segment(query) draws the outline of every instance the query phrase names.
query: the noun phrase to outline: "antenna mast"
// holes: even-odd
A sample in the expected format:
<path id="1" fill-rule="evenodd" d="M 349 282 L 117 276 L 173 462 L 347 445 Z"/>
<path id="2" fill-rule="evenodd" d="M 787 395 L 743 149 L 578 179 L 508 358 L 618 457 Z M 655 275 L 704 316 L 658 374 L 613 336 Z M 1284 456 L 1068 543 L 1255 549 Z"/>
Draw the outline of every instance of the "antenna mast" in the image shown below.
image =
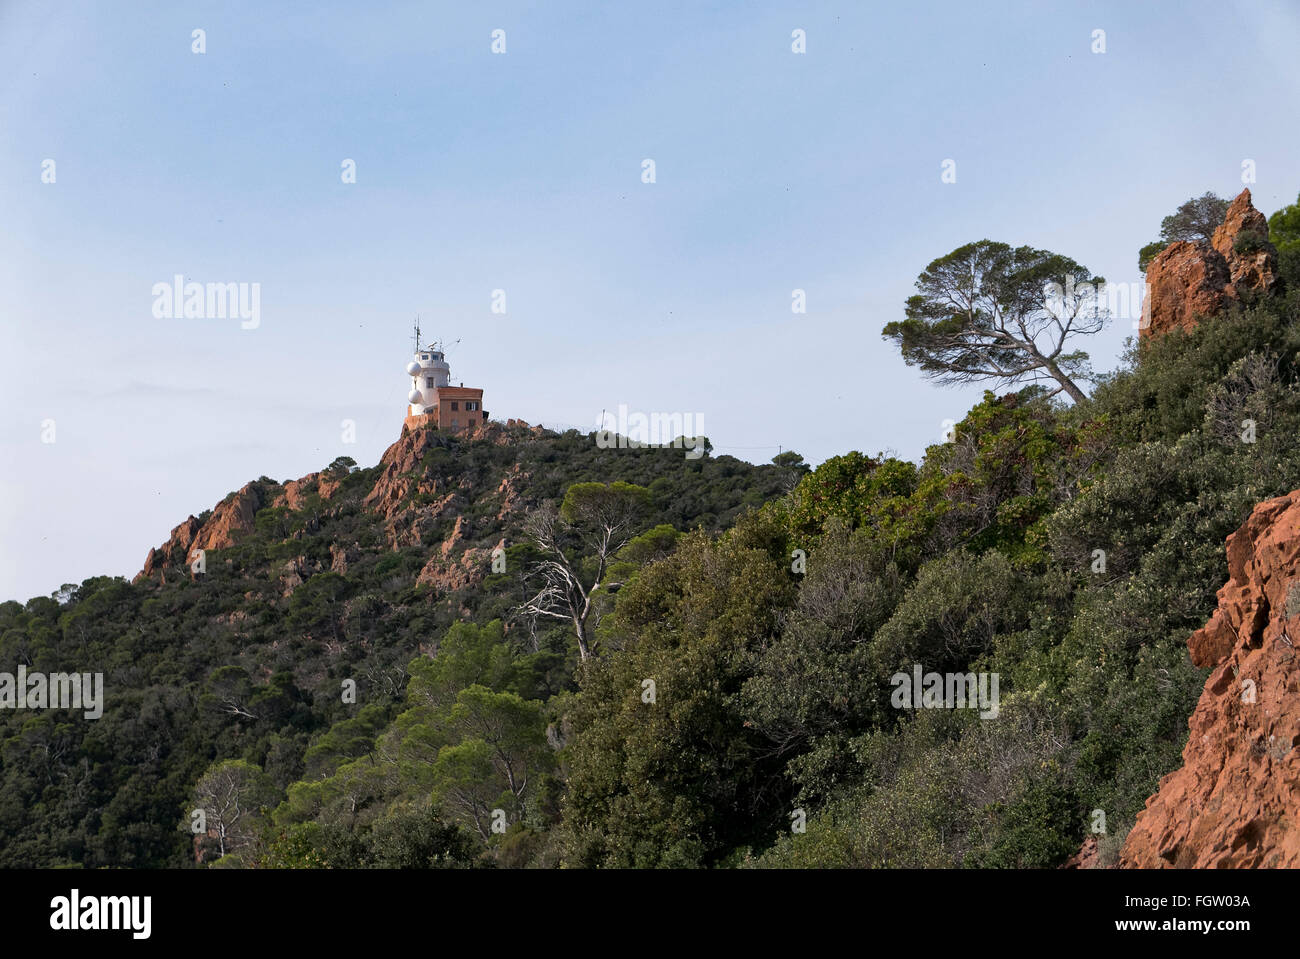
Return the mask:
<path id="1" fill-rule="evenodd" d="M 418 314 L 417 315 L 414 326 L 414 352 L 418 353 L 420 349 L 420 330 Z"/>

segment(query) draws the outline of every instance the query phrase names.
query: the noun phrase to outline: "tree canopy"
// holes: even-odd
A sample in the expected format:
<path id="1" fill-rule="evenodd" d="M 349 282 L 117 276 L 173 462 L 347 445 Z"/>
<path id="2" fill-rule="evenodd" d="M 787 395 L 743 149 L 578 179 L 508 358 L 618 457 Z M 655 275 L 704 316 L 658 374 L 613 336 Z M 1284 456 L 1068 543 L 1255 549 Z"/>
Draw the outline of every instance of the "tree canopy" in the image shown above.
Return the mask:
<path id="1" fill-rule="evenodd" d="M 1269 239 L 1278 250 L 1279 260 L 1279 271 L 1289 286 L 1300 284 L 1300 196 L 1296 202 L 1278 210 L 1269 217 Z"/>
<path id="2" fill-rule="evenodd" d="M 1210 242 L 1214 232 L 1224 220 L 1230 201 L 1208 191 L 1201 196 L 1189 199 L 1180 205 L 1174 213 L 1162 219 L 1159 239 L 1142 247 L 1139 253 L 1139 269 L 1144 272 L 1152 259 L 1171 243 L 1179 241 L 1198 242 Z"/>
<path id="3" fill-rule="evenodd" d="M 588 623 L 594 611 L 598 589 L 615 590 L 622 584 L 605 582 L 613 556 L 634 538 L 650 505 L 651 494 L 647 488 L 622 481 L 607 484 L 596 482 L 576 483 L 568 489 L 558 509 L 548 504 L 531 515 L 527 525 L 528 535 L 544 558 L 534 565 L 531 574 L 540 584 L 535 594 L 518 608 L 525 616 L 541 616 L 571 621 L 582 660 L 589 660 L 594 650 Z"/>
<path id="4" fill-rule="evenodd" d="M 1093 379 L 1085 351 L 1066 349 L 1078 336 L 1099 332 L 1107 319 L 1097 289 L 1105 281 L 1069 257 L 1025 246 L 1014 248 L 1005 243 L 983 240 L 965 245 L 930 263 L 915 282 L 918 292 L 907 300 L 904 320 L 887 323 L 881 334 L 897 343 L 907 364 L 919 367 L 928 378 L 947 384 L 999 379 L 1008 383 L 1054 381 L 1053 394 L 1064 391 L 1078 402 L 1086 397 L 1076 382 Z"/>

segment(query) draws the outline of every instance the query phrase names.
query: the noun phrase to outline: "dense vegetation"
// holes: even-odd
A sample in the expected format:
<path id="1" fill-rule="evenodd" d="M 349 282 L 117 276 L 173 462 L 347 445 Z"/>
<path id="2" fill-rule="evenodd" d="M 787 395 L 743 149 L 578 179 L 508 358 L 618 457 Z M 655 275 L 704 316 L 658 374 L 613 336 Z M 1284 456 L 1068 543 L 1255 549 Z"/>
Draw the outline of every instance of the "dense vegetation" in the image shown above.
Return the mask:
<path id="1" fill-rule="evenodd" d="M 267 863 L 345 862 L 392 866 L 476 860 L 484 844 L 452 794 L 457 777 L 474 777 L 483 759 L 472 730 L 481 710 L 508 719 L 537 770 L 519 801 L 554 802 L 554 751 L 534 749 L 560 696 L 575 690 L 576 651 L 562 624 L 519 622 L 511 612 L 527 593 L 532 550 L 522 535 L 528 513 L 582 482 L 620 480 L 646 488 L 656 523 L 715 534 L 797 481 L 797 466 L 752 466 L 729 457 L 689 459 L 674 449 L 598 449 L 591 435 L 514 432 L 502 442 L 439 437 L 418 468 L 422 483 L 454 494 L 440 514 L 414 489 L 405 508 L 429 511 L 423 545 L 409 542 L 363 503 L 381 469 L 356 470 L 342 459 L 329 470 L 341 485 L 327 500 L 311 491 L 297 510 L 273 504 L 282 485 L 264 477 L 253 485 L 266 505 L 234 548 L 208 552 L 205 575 L 191 579 L 180 565 L 164 570 L 166 584 L 99 576 L 45 598 L 0 604 L 0 661 L 32 671 L 87 671 L 104 673 L 104 716 L 88 722 L 81 712 L 0 709 L 0 866 L 178 866 L 195 861 L 192 811 L 204 807 L 209 832 L 229 831 L 226 852 L 257 849 Z M 417 575 L 453 528 L 461 517 L 459 550 L 507 541 L 506 569 L 456 590 L 416 584 Z M 392 742 L 398 730 L 411 732 L 399 745 L 408 752 L 382 807 L 330 790 L 379 756 L 377 741 Z M 436 745 L 454 745 L 431 781 L 416 740 L 444 721 Z M 665 537 L 650 530 L 624 549 L 624 568 L 657 556 Z M 283 802 L 275 822 L 306 823 L 269 849 L 261 834 L 274 826 L 269 812 Z M 510 477 L 520 495 L 516 509 L 504 509 L 500 487 Z M 331 546 L 348 548 L 346 572 L 332 570 Z M 220 855 L 220 836 L 202 839 L 207 860 Z M 435 810 L 426 780 L 447 792 Z M 222 796 L 239 798 L 238 813 L 223 812 Z"/>
<path id="2" fill-rule="evenodd" d="M 626 652 L 595 663 L 582 678 L 559 843 L 569 862 L 591 865 L 934 866 L 1051 866 L 1075 850 L 1102 810 L 1109 833 L 1120 839 L 1162 774 L 1178 766 L 1188 717 L 1206 676 L 1190 664 L 1185 640 L 1209 615 L 1226 574 L 1223 542 L 1257 502 L 1300 486 L 1297 296 L 1261 303 L 1149 344 L 1139 362 L 1108 380 L 1088 402 L 1065 409 L 1042 403 L 1031 392 L 986 398 L 958 425 L 954 442 L 932 447 L 920 467 L 853 454 L 829 460 L 790 495 L 747 517 L 721 538 L 693 536 L 624 591 L 608 628 Z M 1001 712 L 994 722 L 968 710 L 899 710 L 891 707 L 889 676 L 916 663 L 936 671 L 986 670 L 1001 675 Z M 657 704 L 646 706 L 635 695 L 642 677 L 657 677 Z M 808 554 L 806 575 L 791 573 L 790 555 L 799 548 Z M 796 809 L 806 816 L 806 833 L 789 828 Z"/>
<path id="3" fill-rule="evenodd" d="M 310 493 L 299 509 L 267 505 L 238 545 L 211 554 L 205 576 L 135 584 L 100 577 L 45 598 L 0 604 L 0 659 L 36 670 L 103 670 L 108 700 L 100 721 L 58 711 L 0 712 L 0 865 L 175 866 L 204 862 L 254 867 L 793 866 L 1054 866 L 1071 854 L 1103 812 L 1111 854 L 1161 776 L 1176 767 L 1205 673 L 1191 666 L 1185 640 L 1208 617 L 1227 572 L 1223 542 L 1258 502 L 1300 486 L 1300 276 L 1282 260 L 1290 293 L 1251 303 L 1133 350 L 1086 400 L 1066 407 L 1037 387 L 983 398 L 919 464 L 852 451 L 809 471 L 790 453 L 767 467 L 664 449 L 599 450 L 592 436 L 514 433 L 508 442 L 441 440 L 419 465 L 408 509 L 432 509 L 428 536 L 406 543 L 364 500 L 380 473 L 335 463 L 336 493 Z M 996 720 L 969 709 L 897 709 L 889 678 L 917 663 L 927 671 L 998 673 L 1002 698 Z M 573 623 L 523 613 L 547 556 L 562 556 L 576 580 L 593 577 L 590 658 L 580 658 Z M 460 516 L 458 551 L 507 541 L 503 563 L 458 590 L 415 582 Z M 603 556 L 592 543 L 611 543 L 601 504 L 636 502 L 635 526 Z M 356 546 L 342 573 L 331 567 L 339 544 Z M 550 546 L 535 536 L 539 514 L 552 517 Z M 434 507 L 432 490 L 454 489 L 453 508 Z M 511 506 L 498 495 L 509 476 L 521 495 Z M 257 481 L 269 504 L 282 484 Z M 203 809 L 205 830 L 192 834 L 194 810 Z"/>

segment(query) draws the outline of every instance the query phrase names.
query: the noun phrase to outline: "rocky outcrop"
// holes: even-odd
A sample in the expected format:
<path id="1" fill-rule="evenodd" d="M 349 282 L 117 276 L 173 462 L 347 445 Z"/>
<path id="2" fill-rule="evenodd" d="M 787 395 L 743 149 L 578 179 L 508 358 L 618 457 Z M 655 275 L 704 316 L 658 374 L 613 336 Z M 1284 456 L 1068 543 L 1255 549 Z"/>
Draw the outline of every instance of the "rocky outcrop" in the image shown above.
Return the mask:
<path id="1" fill-rule="evenodd" d="M 417 577 L 416 584 L 432 586 L 437 592 L 449 592 L 475 585 L 483 580 L 490 571 L 493 551 L 505 548 L 505 538 L 500 539 L 495 546 L 488 548 L 469 547 L 464 549 L 458 559 L 453 559 L 454 550 L 461 544 L 462 517 L 458 517 L 452 533 L 437 552 L 424 566 Z"/>
<path id="2" fill-rule="evenodd" d="M 408 501 L 415 492 L 435 493 L 437 486 L 436 482 L 424 479 L 424 461 L 426 454 L 437 448 L 445 448 L 450 444 L 447 437 L 431 429 L 403 429 L 401 437 L 386 450 L 381 459 L 382 470 L 372 489 L 363 502 L 365 508 L 382 514 L 390 521 L 409 505 Z"/>
<path id="3" fill-rule="evenodd" d="M 161 579 L 165 567 L 181 565 L 187 561 L 190 546 L 195 540 L 202 526 L 198 519 L 192 515 L 173 529 L 167 542 L 158 548 L 150 549 L 141 572 L 136 576 L 136 580 L 157 576 Z"/>
<path id="4" fill-rule="evenodd" d="M 349 547 L 343 547 L 337 544 L 331 543 L 329 547 L 331 558 L 331 571 L 345 576 L 350 564 L 361 557 L 361 549 L 358 543 L 354 543 Z"/>
<path id="5" fill-rule="evenodd" d="M 1233 290 L 1250 290 L 1270 291 L 1278 282 L 1276 248 L 1268 241 L 1269 229 L 1267 218 L 1253 206 L 1249 190 L 1245 189 L 1235 199 L 1226 213 L 1224 221 L 1213 234 L 1210 246 L 1227 261 Z"/>
<path id="6" fill-rule="evenodd" d="M 191 548 L 212 549 L 226 548 L 235 544 L 237 534 L 252 530 L 254 526 L 254 517 L 262 505 L 262 498 L 254 484 L 249 483 L 217 506 L 209 520 L 204 524 Z"/>
<path id="7" fill-rule="evenodd" d="M 270 505 L 274 507 L 284 507 L 292 511 L 303 510 L 308 495 L 315 492 L 323 500 L 328 501 L 341 485 L 342 475 L 334 476 L 327 472 L 313 472 L 297 480 L 291 480 L 285 483 L 281 491 L 272 501 Z"/>
<path id="8" fill-rule="evenodd" d="M 297 480 L 291 480 L 285 483 L 282 492 L 270 503 L 274 507 L 285 507 L 292 511 L 296 511 L 302 508 L 306 497 L 316 486 L 320 476 L 319 472 L 314 472 Z"/>
<path id="9" fill-rule="evenodd" d="M 1146 275 L 1147 289 L 1140 335 L 1144 340 L 1175 329 L 1192 329 L 1200 317 L 1215 315 L 1247 291 L 1268 293 L 1278 289 L 1277 251 L 1268 240 L 1268 225 L 1265 216 L 1253 207 L 1248 188 L 1235 198 L 1209 243 L 1180 241 L 1170 244 L 1149 264 Z"/>
<path id="10" fill-rule="evenodd" d="M 316 491 L 322 500 L 329 501 L 341 487 L 347 473 L 337 473 L 325 472 L 320 475 Z"/>
<path id="11" fill-rule="evenodd" d="M 1087 869 L 1098 868 L 1100 860 L 1098 838 L 1094 835 L 1086 838 L 1080 849 L 1059 868 L 1068 869 Z"/>
<path id="12" fill-rule="evenodd" d="M 465 434 L 454 437 L 431 428 L 404 428 L 400 438 L 386 450 L 381 459 L 382 471 L 363 503 L 363 508 L 383 514 L 389 546 L 393 549 L 425 545 L 448 518 L 457 516 L 467 503 L 474 484 L 464 475 L 454 485 L 445 478 L 446 470 L 429 468 L 428 456 L 439 448 L 454 451 L 455 445 L 469 437 Z M 503 520 L 511 513 L 528 506 L 519 493 L 528 475 L 515 463 L 494 492 L 501 502 L 496 519 Z M 502 424 L 490 421 L 473 429 L 472 438 L 503 445 L 518 441 L 520 429 L 508 430 Z M 519 423 L 532 435 L 540 435 L 542 428 Z"/>
<path id="13" fill-rule="evenodd" d="M 1176 328 L 1192 329 L 1198 317 L 1215 315 L 1223 308 L 1231 285 L 1231 275 L 1226 260 L 1206 244 L 1180 241 L 1167 246 L 1150 264 L 1147 271 L 1147 286 L 1143 325 L 1140 331 L 1142 337 L 1155 336 Z"/>
<path id="14" fill-rule="evenodd" d="M 382 516 L 388 547 L 395 550 L 413 546 L 437 545 L 441 547 L 421 571 L 421 582 L 443 589 L 456 589 L 475 581 L 491 550 L 467 547 L 474 555 L 467 560 L 451 560 L 450 549 L 465 549 L 460 513 L 478 491 L 469 475 L 457 475 L 449 454 L 471 434 L 453 436 L 428 427 L 404 428 L 399 439 L 384 452 L 377 479 L 362 503 L 362 510 Z M 315 497 L 328 501 L 340 489 L 347 473 L 327 469 L 275 487 L 264 481 L 248 484 L 222 502 L 204 523 L 192 516 L 173 530 L 167 543 L 150 551 L 137 578 L 162 578 L 168 568 L 180 573 L 195 549 L 221 549 L 233 545 L 241 533 L 254 529 L 256 512 L 267 505 L 295 512 L 305 510 Z M 499 498 L 496 520 L 505 522 L 511 514 L 532 505 L 523 494 L 528 476 L 516 462 L 491 494 Z M 474 429 L 471 437 L 503 446 L 546 431 L 515 420 L 508 426 L 490 420 Z M 359 543 L 348 547 L 331 544 L 329 569 L 343 575 L 362 552 Z M 282 594 L 288 596 L 314 571 L 291 564 L 279 576 Z M 310 517 L 290 537 L 301 540 L 319 527 L 316 519 Z M 429 456 L 441 449 L 448 463 L 435 467 Z M 457 521 L 448 539 L 443 540 L 448 519 Z"/>
<path id="15" fill-rule="evenodd" d="M 516 462 L 502 480 L 496 492 L 500 498 L 501 504 L 497 514 L 497 520 L 503 520 L 511 513 L 519 509 L 521 500 L 520 490 L 524 476 L 520 465 Z"/>
<path id="16" fill-rule="evenodd" d="M 1138 818 L 1120 853 L 1121 867 L 1300 867 L 1300 691 L 1300 660 L 1295 642 L 1300 636 L 1300 494 L 1299 490 L 1258 505 L 1243 526 L 1226 540 L 1230 581 L 1218 592 L 1219 605 L 1205 626 L 1190 637 L 1188 647 L 1195 664 L 1213 669 L 1189 722 L 1190 736 L 1183 753 L 1184 767 L 1164 777 Z"/>
<path id="17" fill-rule="evenodd" d="M 166 568 L 190 563 L 193 550 L 221 549 L 233 546 L 239 533 L 253 529 L 255 515 L 262 505 L 262 497 L 255 485 L 250 482 L 218 505 L 206 522 L 202 523 L 192 515 L 173 530 L 167 543 L 156 549 L 151 549 L 141 572 L 135 577 L 135 581 L 157 575 L 161 578 Z"/>
<path id="18" fill-rule="evenodd" d="M 289 560 L 282 566 L 278 578 L 282 598 L 290 598 L 294 591 L 313 575 L 320 571 L 319 564 L 309 561 L 306 556 L 300 555 Z"/>

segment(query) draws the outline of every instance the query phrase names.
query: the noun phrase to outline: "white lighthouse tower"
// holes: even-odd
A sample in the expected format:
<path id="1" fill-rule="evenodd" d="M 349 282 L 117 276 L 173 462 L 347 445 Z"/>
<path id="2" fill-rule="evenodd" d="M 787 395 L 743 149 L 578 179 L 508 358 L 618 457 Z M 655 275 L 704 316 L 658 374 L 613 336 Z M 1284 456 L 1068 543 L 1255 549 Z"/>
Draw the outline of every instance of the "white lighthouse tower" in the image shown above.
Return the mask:
<path id="1" fill-rule="evenodd" d="M 450 369 L 442 350 L 438 345 L 421 347 L 418 321 L 415 327 L 415 351 L 412 361 L 407 364 L 406 371 L 412 378 L 412 387 L 408 395 L 408 415 L 420 415 L 428 413 L 438 404 L 437 388 L 448 387 Z"/>
<path id="2" fill-rule="evenodd" d="M 405 427 L 412 429 L 429 427 L 454 433 L 470 433 L 486 423 L 489 414 L 483 408 L 483 389 L 449 384 L 450 369 L 440 343 L 421 347 L 418 319 L 414 331 L 414 352 L 412 360 L 406 365 L 406 372 L 411 379 Z"/>

